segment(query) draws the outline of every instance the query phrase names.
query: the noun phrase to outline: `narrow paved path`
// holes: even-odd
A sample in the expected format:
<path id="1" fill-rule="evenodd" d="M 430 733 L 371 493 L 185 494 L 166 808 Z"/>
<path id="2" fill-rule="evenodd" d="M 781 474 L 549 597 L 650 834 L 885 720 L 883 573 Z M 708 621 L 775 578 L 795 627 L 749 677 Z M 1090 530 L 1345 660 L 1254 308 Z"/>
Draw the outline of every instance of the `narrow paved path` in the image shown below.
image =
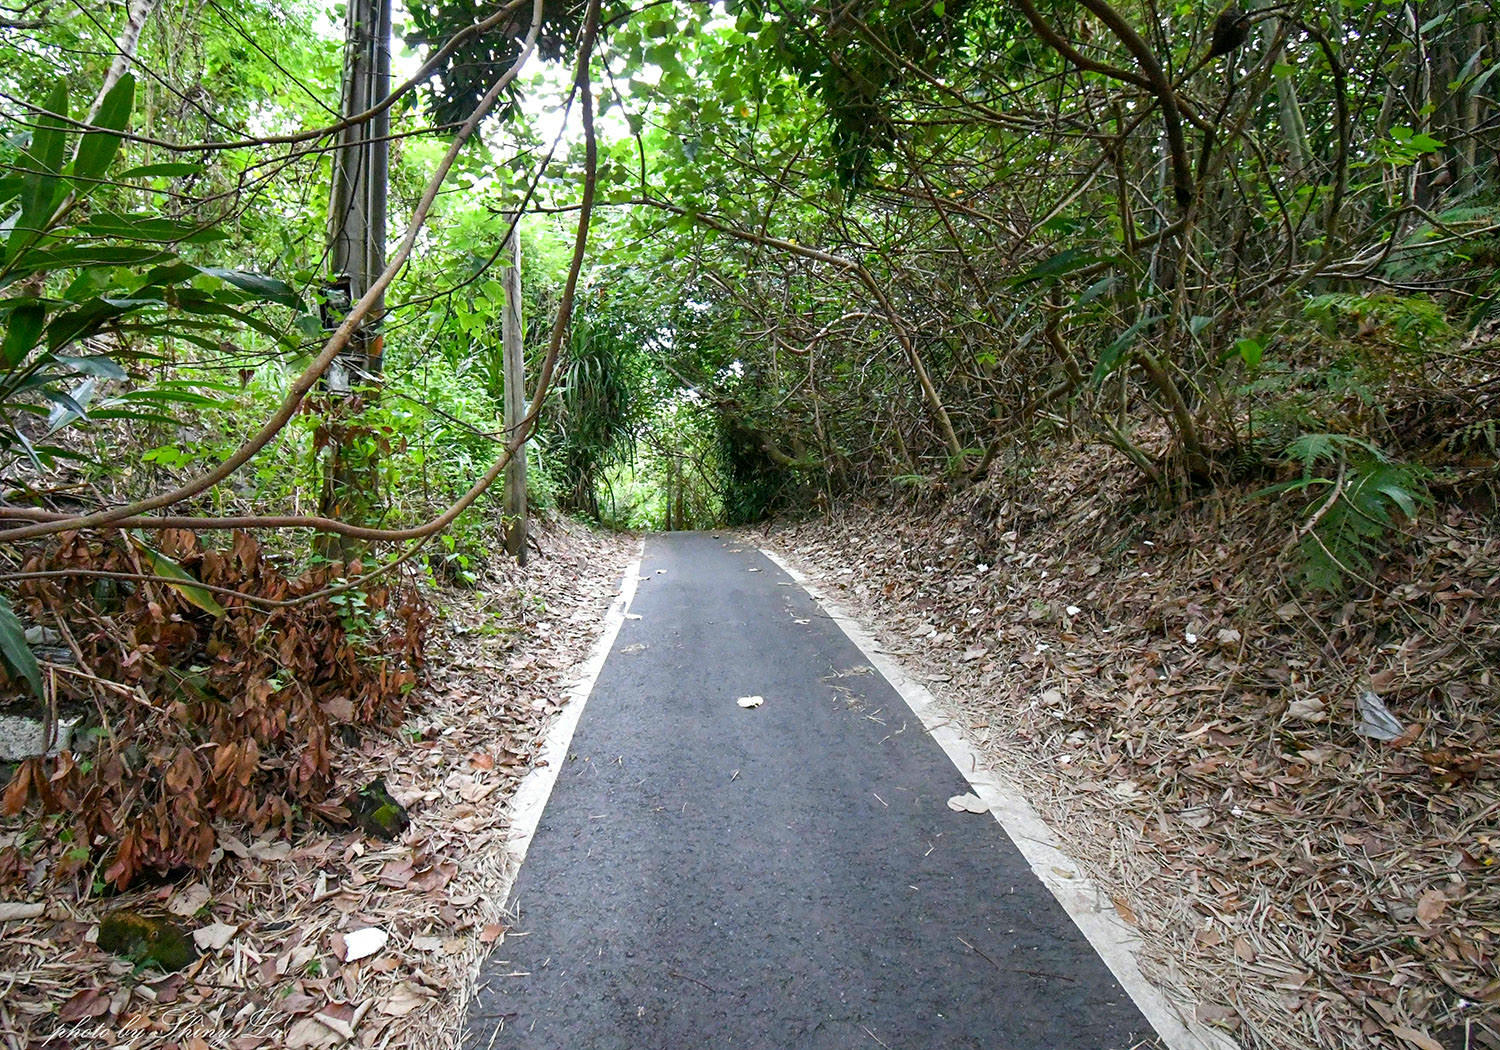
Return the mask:
<path id="1" fill-rule="evenodd" d="M 728 536 L 673 534 L 648 539 L 637 596 L 591 695 L 513 891 L 514 926 L 484 967 L 464 1046 L 570 1050 L 817 1050 L 821 1048 L 1118 1050 L 1157 1045 L 1146 1021 L 991 817 L 950 811 L 945 800 L 969 787 L 900 698 L 810 597 L 758 551 Z M 742 709 L 736 699 L 763 695 L 762 706 Z"/>

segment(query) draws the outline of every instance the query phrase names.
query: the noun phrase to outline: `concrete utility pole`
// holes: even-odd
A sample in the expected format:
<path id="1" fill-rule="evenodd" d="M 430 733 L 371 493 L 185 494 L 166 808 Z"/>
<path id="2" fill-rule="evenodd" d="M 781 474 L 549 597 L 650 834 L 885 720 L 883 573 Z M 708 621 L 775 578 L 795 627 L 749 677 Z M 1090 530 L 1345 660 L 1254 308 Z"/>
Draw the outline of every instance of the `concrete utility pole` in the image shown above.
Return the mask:
<path id="1" fill-rule="evenodd" d="M 324 313 L 325 328 L 335 329 L 385 269 L 385 251 L 390 117 L 387 109 L 375 116 L 341 131 L 334 156 L 333 181 L 328 221 L 329 260 L 332 272 Z M 367 111 L 389 95 L 391 84 L 391 0 L 349 0 L 341 113 L 345 119 Z M 383 297 L 366 316 L 346 347 L 325 374 L 325 388 L 334 395 L 347 395 L 356 383 L 374 385 L 380 377 L 383 345 L 380 328 L 384 311 Z M 324 514 L 339 517 L 352 511 L 367 512 L 374 497 L 367 478 L 355 476 L 339 442 L 335 439 L 320 505 Z"/>
<path id="2" fill-rule="evenodd" d="M 385 268 L 385 251 L 390 117 L 387 109 L 369 120 L 341 131 L 335 155 L 328 235 L 331 267 L 335 278 L 330 307 L 337 310 L 336 323 L 367 290 Z M 390 94 L 391 0 L 349 0 L 341 115 L 346 119 L 367 111 Z M 379 327 L 384 308 L 383 300 L 372 309 L 349 346 L 329 374 L 328 385 L 334 392 L 347 392 L 352 376 L 374 379 L 380 372 L 382 345 Z"/>
<path id="3" fill-rule="evenodd" d="M 506 215 L 505 220 L 509 225 L 509 233 L 503 253 L 502 284 L 505 296 L 502 326 L 502 342 L 504 385 L 504 425 L 508 442 L 518 434 L 525 410 L 523 330 L 521 308 L 520 250 L 518 232 L 519 215 Z M 526 448 L 524 442 L 515 451 L 506 469 L 504 511 L 506 520 L 505 548 L 524 567 L 528 558 L 527 543 L 528 528 L 527 499 Z"/>

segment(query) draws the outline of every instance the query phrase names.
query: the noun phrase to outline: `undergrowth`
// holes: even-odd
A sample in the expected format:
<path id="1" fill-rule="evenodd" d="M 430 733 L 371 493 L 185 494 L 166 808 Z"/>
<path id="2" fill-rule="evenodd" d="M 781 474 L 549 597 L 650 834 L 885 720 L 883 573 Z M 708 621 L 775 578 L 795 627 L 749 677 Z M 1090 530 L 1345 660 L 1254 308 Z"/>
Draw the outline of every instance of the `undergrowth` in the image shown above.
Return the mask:
<path id="1" fill-rule="evenodd" d="M 27 560 L 16 611 L 66 644 L 44 667 L 52 718 L 61 710 L 80 712 L 88 745 L 20 763 L 0 803 L 7 818 L 33 805 L 44 818 L 27 838 L 0 851 L 0 883 L 82 880 L 84 889 L 123 888 L 140 875 L 208 865 L 222 827 L 288 831 L 303 817 L 345 822 L 349 813 L 329 797 L 334 784 L 332 750 L 339 727 L 396 724 L 421 666 L 428 609 L 414 589 L 372 581 L 338 593 L 338 585 L 361 574 L 359 564 L 326 563 L 290 579 L 275 567 L 252 536 L 236 532 L 228 549 L 207 548 L 193 532 L 163 532 L 158 551 L 125 542 L 68 534 Z"/>

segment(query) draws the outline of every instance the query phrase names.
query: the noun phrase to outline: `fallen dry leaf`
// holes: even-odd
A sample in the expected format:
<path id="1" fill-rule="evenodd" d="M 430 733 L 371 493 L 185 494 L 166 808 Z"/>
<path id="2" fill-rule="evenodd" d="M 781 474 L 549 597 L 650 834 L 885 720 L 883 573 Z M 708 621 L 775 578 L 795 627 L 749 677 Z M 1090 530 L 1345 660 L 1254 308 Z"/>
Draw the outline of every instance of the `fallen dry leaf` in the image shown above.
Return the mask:
<path id="1" fill-rule="evenodd" d="M 101 989 L 94 987 L 76 993 L 63 1004 L 58 1013 L 59 1020 L 69 1024 L 102 1016 L 110 1011 L 110 996 Z"/>
<path id="2" fill-rule="evenodd" d="M 1422 1050 L 1446 1050 L 1442 1043 L 1435 1039 L 1410 1027 L 1400 1026 L 1393 1026 L 1388 1030 L 1396 1037 Z"/>
<path id="3" fill-rule="evenodd" d="M 1319 722 L 1325 720 L 1327 716 L 1327 709 L 1324 701 L 1315 697 L 1296 700 L 1288 705 L 1286 714 L 1288 718 L 1311 722 Z"/>
<path id="4" fill-rule="evenodd" d="M 303 1017 L 294 1022 L 284 1037 L 284 1045 L 291 1050 L 305 1050 L 305 1048 L 334 1047 L 345 1040 L 328 1026 L 314 1017 Z"/>
<path id="5" fill-rule="evenodd" d="M 29 919 L 39 917 L 45 913 L 45 905 L 39 902 L 0 902 L 0 922 Z"/>
<path id="6" fill-rule="evenodd" d="M 180 917 L 190 917 L 196 914 L 209 902 L 211 895 L 207 886 L 199 881 L 174 891 L 166 906 L 167 911 Z"/>
<path id="7" fill-rule="evenodd" d="M 192 931 L 192 938 L 199 949 L 206 951 L 217 951 L 225 947 L 238 931 L 240 927 L 216 922 Z"/>
<path id="8" fill-rule="evenodd" d="M 1415 914 L 1418 921 L 1424 926 L 1431 927 L 1446 911 L 1450 902 L 1448 897 L 1439 890 L 1433 889 L 1425 892 L 1418 901 Z"/>
<path id="9" fill-rule="evenodd" d="M 380 1000 L 375 1007 L 379 1012 L 388 1016 L 404 1016 L 422 1007 L 431 1001 L 432 993 L 418 985 L 408 981 L 398 985 L 395 990 Z"/>

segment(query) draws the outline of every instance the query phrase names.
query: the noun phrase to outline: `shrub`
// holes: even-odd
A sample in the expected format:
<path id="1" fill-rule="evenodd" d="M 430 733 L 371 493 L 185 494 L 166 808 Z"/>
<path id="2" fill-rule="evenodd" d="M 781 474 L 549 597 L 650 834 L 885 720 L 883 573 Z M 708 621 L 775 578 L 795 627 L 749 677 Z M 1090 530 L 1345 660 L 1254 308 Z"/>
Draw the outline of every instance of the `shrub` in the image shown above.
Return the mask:
<path id="1" fill-rule="evenodd" d="M 69 533 L 27 562 L 26 571 L 66 574 L 24 581 L 17 606 L 38 625 L 52 626 L 75 643 L 79 667 L 54 675 L 59 699 L 97 711 L 93 746 L 22 763 L 4 794 L 3 811 L 12 816 L 33 800 L 66 827 L 63 839 L 79 844 L 54 871 L 61 877 L 101 863 L 104 881 L 124 888 L 138 873 L 207 865 L 222 820 L 246 825 L 255 832 L 290 829 L 300 812 L 341 822 L 348 813 L 330 801 L 332 735 L 339 725 L 393 724 L 398 721 L 420 666 L 428 611 L 413 591 L 378 584 L 268 609 L 253 599 L 281 602 L 315 594 L 341 582 L 342 565 L 323 565 L 291 580 L 273 567 L 251 535 L 236 533 L 229 550 L 205 549 L 191 531 L 163 533 L 158 551 L 117 537 L 103 541 Z M 21 873 L 29 861 L 14 855 L 0 862 L 0 875 Z M 241 592 L 229 597 L 194 585 L 200 583 Z"/>

